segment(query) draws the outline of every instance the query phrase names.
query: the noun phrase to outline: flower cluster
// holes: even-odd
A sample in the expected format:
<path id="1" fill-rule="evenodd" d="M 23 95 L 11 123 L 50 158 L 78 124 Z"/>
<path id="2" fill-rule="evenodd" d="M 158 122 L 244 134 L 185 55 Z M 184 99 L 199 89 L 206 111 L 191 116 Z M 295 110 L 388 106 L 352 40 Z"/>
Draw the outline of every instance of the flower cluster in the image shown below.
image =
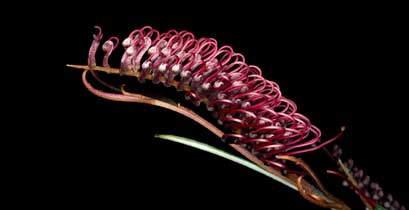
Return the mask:
<path id="1" fill-rule="evenodd" d="M 262 71 L 256 66 L 247 64 L 243 55 L 234 51 L 230 46 L 218 47 L 217 41 L 212 38 L 196 38 L 191 32 L 171 30 L 162 34 L 148 25 L 142 28 L 134 30 L 121 42 L 125 50 L 120 65 L 121 72 L 135 72 L 140 82 L 144 82 L 148 77 L 155 84 L 162 83 L 168 87 L 173 85 L 180 91 L 185 91 L 186 99 L 190 100 L 197 105 L 204 101 L 208 110 L 217 118 L 217 122 L 228 130 L 223 137 L 226 142 L 239 144 L 246 148 L 268 165 L 281 169 L 287 169 L 282 161 L 275 158 L 277 154 L 288 155 L 293 155 L 312 151 L 320 148 L 336 139 L 340 134 L 332 139 L 320 144 L 321 132 L 303 115 L 297 112 L 297 105 L 292 101 L 282 96 L 279 86 L 275 82 L 265 79 L 262 75 Z M 108 62 L 109 55 L 119 42 L 117 38 L 111 38 L 103 44 L 103 49 L 106 53 L 103 66 L 109 67 Z M 95 66 L 95 53 L 102 36 L 99 26 L 100 33 L 94 36 L 94 40 L 89 52 L 89 66 Z"/>
<path id="2" fill-rule="evenodd" d="M 400 205 L 398 201 L 394 199 L 391 193 L 385 194 L 382 187 L 376 182 L 372 182 L 369 175 L 365 174 L 363 170 L 356 166 L 356 165 L 352 159 L 348 159 L 347 161 L 343 163 L 350 172 L 354 179 L 356 180 L 358 188 L 363 192 L 365 196 L 369 198 L 375 200 L 378 205 L 382 205 L 385 208 L 391 210 L 406 210 L 406 208 Z M 334 158 L 339 159 L 343 152 L 341 148 L 337 145 L 334 145 L 333 149 L 331 154 Z M 348 182 L 343 181 L 343 186 L 349 186 Z"/>

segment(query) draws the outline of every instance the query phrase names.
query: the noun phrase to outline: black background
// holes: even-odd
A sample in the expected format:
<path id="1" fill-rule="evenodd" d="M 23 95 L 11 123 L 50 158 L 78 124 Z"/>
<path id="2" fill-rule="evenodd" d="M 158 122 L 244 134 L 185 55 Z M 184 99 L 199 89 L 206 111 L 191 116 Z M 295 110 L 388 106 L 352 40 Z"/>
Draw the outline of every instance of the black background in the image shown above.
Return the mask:
<path id="1" fill-rule="evenodd" d="M 397 23 L 403 14 L 380 6 L 375 9 L 369 6 L 357 8 L 353 6 L 314 5 L 304 6 L 247 5 L 232 4 L 228 6 L 206 3 L 188 3 L 188 8 L 182 8 L 182 4 L 163 4 L 158 2 L 133 5 L 113 2 L 91 7 L 80 5 L 56 5 L 35 27 L 41 33 L 41 51 L 34 52 L 40 57 L 35 64 L 44 64 L 48 67 L 32 68 L 40 78 L 25 91 L 30 99 L 32 111 L 24 125 L 37 128 L 26 132 L 41 137 L 20 145 L 35 152 L 24 162 L 29 166 L 27 182 L 34 185 L 27 193 L 35 196 L 40 189 L 47 192 L 37 201 L 40 205 L 87 207 L 112 205 L 117 208 L 122 205 L 130 205 L 134 208 L 150 209 L 154 207 L 180 208 L 215 207 L 221 206 L 233 208 L 248 205 L 252 208 L 307 209 L 321 209 L 304 200 L 294 191 L 250 170 L 210 154 L 173 143 L 153 138 L 154 134 L 162 133 L 179 135 L 202 141 L 232 152 L 214 136 L 191 120 L 172 112 L 147 105 L 113 102 L 98 98 L 87 91 L 81 83 L 81 71 L 66 68 L 65 64 L 86 64 L 88 50 L 94 32 L 93 25 L 100 25 L 103 29 L 106 38 L 114 34 L 123 39 L 134 29 L 149 25 L 163 32 L 171 29 L 192 31 L 197 37 L 215 37 L 220 45 L 229 44 L 236 51 L 245 55 L 247 62 L 259 66 L 263 71 L 264 77 L 275 81 L 280 85 L 283 95 L 297 102 L 299 110 L 323 131 L 323 138 L 330 138 L 344 125 L 347 129 L 345 134 L 338 142 L 345 150 L 344 158 L 351 158 L 388 192 L 392 193 L 401 203 L 405 203 L 408 184 L 404 170 L 406 163 L 406 118 L 408 114 L 405 89 L 407 84 L 403 71 L 407 69 L 396 64 L 404 59 L 400 52 L 402 27 Z M 329 163 L 323 154 L 318 151 L 316 155 L 302 155 L 322 177 L 331 191 L 352 206 L 362 209 L 356 196 L 347 189 L 343 189 L 338 178 L 325 176 L 322 172 L 335 167 Z M 147 84 L 139 86 L 144 90 L 161 93 L 172 99 L 189 104 L 181 99 L 182 95 L 171 89 Z M 111 60 L 111 65 L 117 67 L 122 53 L 118 51 Z M 205 116 L 204 106 L 193 109 Z"/>

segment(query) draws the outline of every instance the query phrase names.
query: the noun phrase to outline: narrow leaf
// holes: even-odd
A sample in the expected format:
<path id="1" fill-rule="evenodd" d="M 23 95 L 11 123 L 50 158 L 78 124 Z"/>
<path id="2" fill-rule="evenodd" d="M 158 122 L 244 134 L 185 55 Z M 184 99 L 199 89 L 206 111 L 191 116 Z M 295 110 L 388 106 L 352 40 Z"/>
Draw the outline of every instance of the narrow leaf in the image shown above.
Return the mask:
<path id="1" fill-rule="evenodd" d="M 282 178 L 270 173 L 262 168 L 251 162 L 241 158 L 228 153 L 212 146 L 190 139 L 182 137 L 171 135 L 159 134 L 154 137 L 159 138 L 183 144 L 198 149 L 211 153 L 242 165 L 275 180 L 295 190 L 297 190 L 297 188 L 283 179 Z"/>

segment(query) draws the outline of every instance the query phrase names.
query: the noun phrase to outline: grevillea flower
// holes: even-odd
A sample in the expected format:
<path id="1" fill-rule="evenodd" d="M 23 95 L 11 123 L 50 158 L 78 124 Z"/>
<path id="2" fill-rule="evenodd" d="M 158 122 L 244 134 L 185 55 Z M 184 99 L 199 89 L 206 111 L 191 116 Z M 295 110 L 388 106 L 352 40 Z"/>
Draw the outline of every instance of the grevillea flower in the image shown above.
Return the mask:
<path id="1" fill-rule="evenodd" d="M 363 170 L 356 166 L 355 162 L 351 159 L 341 163 L 348 169 L 348 170 L 352 177 L 356 183 L 356 187 L 359 192 L 369 200 L 376 204 L 381 205 L 385 208 L 391 210 L 406 210 L 405 206 L 401 206 L 397 200 L 395 200 L 391 194 L 385 194 L 382 187 L 376 182 L 372 182 L 370 176 L 366 175 Z M 334 145 L 331 153 L 332 157 L 336 159 L 341 160 L 341 156 L 343 152 L 341 148 L 337 145 Z M 354 183 L 350 183 L 345 180 L 341 183 L 345 186 L 350 186 Z M 339 169 L 342 171 L 342 168 Z"/>
<path id="2" fill-rule="evenodd" d="M 144 27 L 133 31 L 121 42 L 125 51 L 122 56 L 120 64 L 120 70 L 122 74 L 132 73 L 143 83 L 148 77 L 154 84 L 163 83 L 166 87 L 175 86 L 177 90 L 185 92 L 185 98 L 198 105 L 202 102 L 206 104 L 207 109 L 227 131 L 222 137 L 225 141 L 243 146 L 266 164 L 279 169 L 288 169 L 283 161 L 276 158 L 276 155 L 294 155 L 313 151 L 321 148 L 338 138 L 342 132 L 330 140 L 320 143 L 321 133 L 319 129 L 312 124 L 308 118 L 297 112 L 296 104 L 282 95 L 279 87 L 275 82 L 265 79 L 262 75 L 262 71 L 256 66 L 247 64 L 243 55 L 234 51 L 230 46 L 218 47 L 217 41 L 212 38 L 196 38 L 191 32 L 171 30 L 162 34 L 148 25 Z M 91 69 L 96 65 L 95 54 L 102 38 L 101 28 L 95 27 L 100 31 L 94 38 L 89 53 L 88 64 Z M 111 53 L 117 46 L 119 39 L 111 36 L 102 46 L 105 53 L 103 67 L 109 67 L 108 60 Z"/>

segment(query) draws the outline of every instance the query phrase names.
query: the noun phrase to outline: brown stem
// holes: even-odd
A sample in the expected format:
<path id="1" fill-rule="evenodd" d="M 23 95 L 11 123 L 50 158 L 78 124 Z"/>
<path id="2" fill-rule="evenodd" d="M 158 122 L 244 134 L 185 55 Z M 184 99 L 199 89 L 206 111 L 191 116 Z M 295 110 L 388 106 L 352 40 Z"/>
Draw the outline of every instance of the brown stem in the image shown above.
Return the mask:
<path id="1" fill-rule="evenodd" d="M 319 206 L 326 208 L 328 208 L 340 210 L 351 210 L 349 207 L 342 202 L 337 201 L 337 202 L 328 201 L 317 195 L 309 189 L 308 188 L 306 189 L 304 185 L 303 175 L 297 178 L 297 183 L 296 181 L 297 187 L 302 197 L 311 202 Z"/>
<path id="2" fill-rule="evenodd" d="M 86 70 L 100 71 L 112 74 L 123 74 L 123 75 L 139 77 L 141 76 L 141 73 L 139 72 L 130 71 L 120 72 L 120 69 L 107 67 L 97 66 L 93 66 L 91 69 L 89 66 L 83 65 L 76 65 L 68 64 L 65 66 L 77 69 Z M 190 86 L 188 85 L 184 85 L 183 88 L 184 91 L 190 91 Z M 171 86 L 176 87 L 177 87 L 178 83 L 176 80 L 172 81 Z M 147 74 L 145 79 L 150 80 L 152 80 L 152 76 L 151 74 Z M 166 78 L 162 76 L 160 78 L 160 82 L 164 83 L 166 80 Z"/>
<path id="3" fill-rule="evenodd" d="M 292 161 L 301 167 L 312 177 L 314 181 L 318 186 L 319 188 L 330 200 L 325 201 L 322 197 L 316 195 L 315 196 L 313 191 L 308 192 L 310 193 L 305 193 L 304 187 L 302 186 L 301 181 L 303 180 L 303 176 L 298 177 L 297 180 L 297 186 L 302 196 L 308 200 L 311 201 L 311 200 L 306 198 L 307 194 L 309 194 L 310 198 L 313 199 L 315 204 L 321 203 L 323 207 L 335 208 L 340 209 L 350 209 L 345 203 L 328 192 L 319 179 L 312 169 L 302 160 L 298 158 L 292 156 L 284 155 L 277 155 L 276 158 L 281 159 Z M 327 202 L 330 201 L 330 203 Z"/>

